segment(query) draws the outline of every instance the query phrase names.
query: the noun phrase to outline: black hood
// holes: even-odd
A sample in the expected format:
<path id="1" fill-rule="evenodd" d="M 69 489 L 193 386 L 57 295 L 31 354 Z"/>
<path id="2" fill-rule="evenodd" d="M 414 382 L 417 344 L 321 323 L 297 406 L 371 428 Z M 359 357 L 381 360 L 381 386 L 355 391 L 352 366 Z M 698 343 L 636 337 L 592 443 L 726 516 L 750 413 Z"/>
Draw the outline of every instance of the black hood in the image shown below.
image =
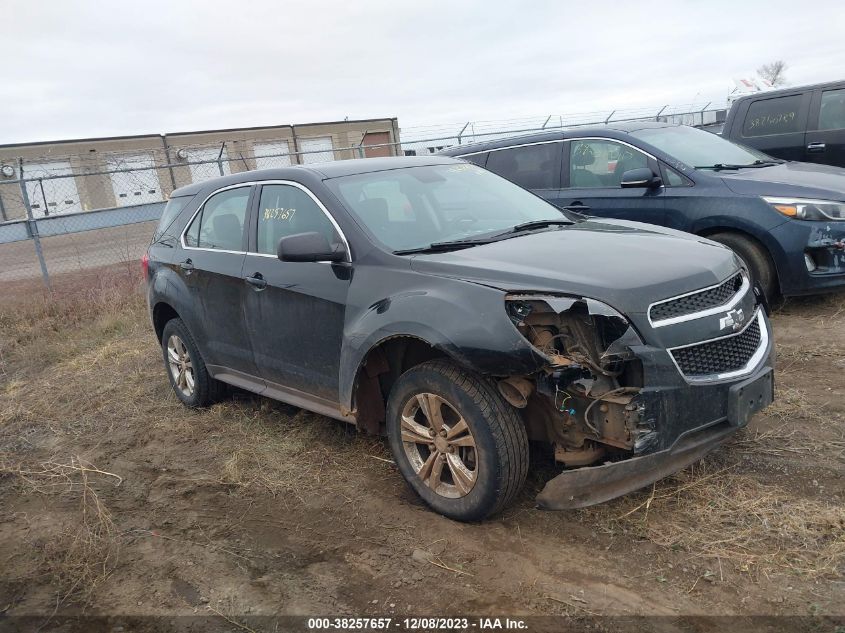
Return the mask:
<path id="1" fill-rule="evenodd" d="M 768 167 L 743 169 L 735 172 L 718 172 L 726 186 L 736 193 L 747 195 L 761 195 L 785 197 L 791 196 L 809 198 L 819 198 L 845 201 L 845 169 L 832 166 L 798 162 L 788 162 Z"/>
<path id="2" fill-rule="evenodd" d="M 635 222 L 593 219 L 576 224 L 450 252 L 420 255 L 413 258 L 410 266 L 420 272 L 464 279 L 510 291 L 532 291 L 562 293 L 592 298 L 605 302 L 624 314 L 645 313 L 650 303 L 716 284 L 724 280 L 739 267 L 733 252 L 714 242 L 689 234 Z"/>

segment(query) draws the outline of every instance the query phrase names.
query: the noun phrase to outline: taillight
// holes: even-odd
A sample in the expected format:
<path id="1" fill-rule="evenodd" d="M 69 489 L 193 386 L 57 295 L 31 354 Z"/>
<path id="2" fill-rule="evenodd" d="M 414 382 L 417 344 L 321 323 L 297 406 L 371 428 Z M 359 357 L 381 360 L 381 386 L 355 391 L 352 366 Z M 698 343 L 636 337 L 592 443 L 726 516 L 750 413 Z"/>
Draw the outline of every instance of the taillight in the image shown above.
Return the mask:
<path id="1" fill-rule="evenodd" d="M 142 269 L 144 278 L 147 279 L 149 278 L 149 255 L 145 252 L 142 257 L 141 262 Z"/>

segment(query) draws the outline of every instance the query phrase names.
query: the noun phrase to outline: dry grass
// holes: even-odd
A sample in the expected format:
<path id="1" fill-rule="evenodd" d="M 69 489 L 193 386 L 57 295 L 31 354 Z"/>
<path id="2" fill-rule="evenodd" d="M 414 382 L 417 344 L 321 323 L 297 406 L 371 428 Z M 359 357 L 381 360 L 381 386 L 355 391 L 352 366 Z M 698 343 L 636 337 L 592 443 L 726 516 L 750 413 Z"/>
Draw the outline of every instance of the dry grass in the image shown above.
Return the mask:
<path id="1" fill-rule="evenodd" d="M 19 292 L 8 291 L 0 305 L 0 386 L 15 378 L 16 374 L 37 372 L 62 359 L 74 356 L 82 345 L 95 344 L 98 337 L 120 327 L 121 322 L 136 319 L 144 303 L 140 274 L 127 272 L 104 276 L 86 276 L 58 287 L 52 295 L 42 289 L 28 288 Z"/>
<path id="2" fill-rule="evenodd" d="M 111 513 L 105 506 L 93 486 L 93 480 L 100 478 L 110 479 L 118 486 L 122 480 L 118 476 L 101 470 L 77 458 L 65 464 L 52 461 L 31 464 L 15 463 L 0 459 L 0 475 L 12 478 L 19 490 L 25 495 L 37 494 L 60 498 L 62 504 L 74 500 L 78 510 L 49 537 L 36 536 L 35 540 L 39 561 L 39 574 L 48 578 L 57 591 L 56 605 L 79 602 L 85 604 L 89 602 L 96 587 L 106 580 L 117 563 L 118 545 Z"/>
<path id="3" fill-rule="evenodd" d="M 264 399 L 250 398 L 248 403 L 230 402 L 213 407 L 213 417 L 225 425 L 226 439 L 217 450 L 230 450 L 222 461 L 221 480 L 247 488 L 263 491 L 288 503 L 292 498 L 304 503 L 308 497 L 337 494 L 348 487 L 348 479 L 367 469 L 385 470 L 385 464 L 373 461 L 369 455 L 387 459 L 389 454 L 382 439 L 359 435 L 352 426 Z"/>
<path id="4" fill-rule="evenodd" d="M 825 425 L 829 419 L 825 409 L 826 402 L 818 402 L 809 396 L 805 390 L 795 387 L 778 384 L 776 387 L 775 400 L 766 410 L 766 414 L 777 419 L 782 422 L 791 422 L 797 419 L 803 419 Z"/>
<path id="5" fill-rule="evenodd" d="M 845 313 L 845 293 L 831 293 L 831 294 L 803 297 L 793 297 L 786 300 L 783 305 L 776 309 L 774 313 L 775 318 L 786 316 L 799 316 L 806 319 L 811 314 L 813 319 L 823 322 L 840 319 Z"/>
<path id="6" fill-rule="evenodd" d="M 696 466 L 655 484 L 651 491 L 628 496 L 621 502 L 582 511 L 586 520 L 597 521 L 607 532 L 632 534 L 666 548 L 690 554 L 687 560 L 697 559 L 754 577 L 786 572 L 808 577 L 836 577 L 845 563 L 845 507 L 834 499 L 827 501 L 801 497 L 776 485 L 767 484 L 710 460 L 705 460 Z"/>
<path id="7" fill-rule="evenodd" d="M 0 494 L 11 481 L 17 491 L 50 499 L 60 520 L 50 532 L 33 526 L 27 540 L 38 545 L 35 573 L 46 575 L 62 601 L 87 601 L 115 566 L 122 515 L 112 515 L 103 504 L 104 490 L 118 481 L 81 460 L 47 459 L 52 454 L 77 454 L 102 464 L 99 454 L 123 455 L 137 443 L 163 441 L 160 449 L 146 446 L 141 454 L 159 459 L 169 470 L 162 480 L 177 481 L 183 467 L 191 478 L 202 472 L 205 481 L 261 503 L 269 499 L 292 510 L 304 505 L 336 512 L 332 519 L 313 529 L 337 530 L 344 540 L 382 537 L 385 527 L 356 507 L 361 492 L 384 478 L 400 485 L 383 440 L 359 435 L 347 425 L 260 398 L 239 394 L 202 412 L 182 408 L 170 391 L 150 329 L 137 277 L 129 275 L 122 280 L 88 284 L 56 297 L 35 296 L 0 305 L 0 452 Z M 577 514 L 589 528 L 629 539 L 625 546 L 635 550 L 638 538 L 719 570 L 754 578 L 793 573 L 809 580 L 834 578 L 845 563 L 845 511 L 841 503 L 803 495 L 797 482 L 794 489 L 771 483 L 764 469 L 744 471 L 718 463 L 735 451 L 743 454 L 809 461 L 814 451 L 814 439 L 791 427 L 797 418 L 830 428 L 820 396 L 794 386 L 778 384 L 778 400 L 766 413 L 774 424 L 736 438 L 731 449 L 656 485 L 652 489 Z M 841 327 L 845 298 L 822 299 L 819 317 Z M 816 357 L 816 347 L 800 347 L 794 358 Z M 556 514 L 547 520 L 565 531 L 566 518 Z M 788 304 L 777 320 L 796 308 Z M 132 468 L 153 468 L 134 462 Z M 304 521 L 291 512 L 291 521 Z"/>

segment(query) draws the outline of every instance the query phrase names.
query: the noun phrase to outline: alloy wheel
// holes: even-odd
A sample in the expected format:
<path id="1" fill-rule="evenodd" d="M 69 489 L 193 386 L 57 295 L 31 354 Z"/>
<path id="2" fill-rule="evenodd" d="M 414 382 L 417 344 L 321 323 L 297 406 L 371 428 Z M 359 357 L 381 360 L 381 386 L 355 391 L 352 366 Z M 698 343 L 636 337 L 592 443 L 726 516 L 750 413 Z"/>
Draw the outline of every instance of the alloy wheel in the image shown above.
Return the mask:
<path id="1" fill-rule="evenodd" d="M 192 397 L 195 387 L 195 380 L 193 367 L 189 352 L 185 344 L 179 336 L 174 334 L 169 337 L 167 344 L 167 356 L 169 368 L 176 388 L 186 397 Z"/>
<path id="2" fill-rule="evenodd" d="M 458 498 L 466 496 L 476 483 L 478 474 L 478 463 L 475 440 L 463 416 L 442 397 L 431 393 L 420 393 L 410 398 L 403 408 L 401 423 L 401 437 L 405 453 L 411 465 L 424 484 L 443 497 Z"/>

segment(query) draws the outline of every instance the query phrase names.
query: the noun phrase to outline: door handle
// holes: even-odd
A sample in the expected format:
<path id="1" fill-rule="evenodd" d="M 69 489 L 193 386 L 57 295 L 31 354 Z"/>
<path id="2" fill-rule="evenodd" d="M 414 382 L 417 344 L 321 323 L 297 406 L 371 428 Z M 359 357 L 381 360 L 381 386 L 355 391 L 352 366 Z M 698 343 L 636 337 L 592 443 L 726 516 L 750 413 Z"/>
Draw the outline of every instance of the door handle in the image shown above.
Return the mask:
<path id="1" fill-rule="evenodd" d="M 187 259 L 179 264 L 180 268 L 186 272 L 186 274 L 190 274 L 195 268 L 193 264 L 191 259 Z"/>
<path id="2" fill-rule="evenodd" d="M 818 153 L 825 152 L 826 148 L 826 144 L 823 142 L 818 142 L 814 143 L 809 143 L 807 146 L 807 151 L 813 153 Z"/>
<path id="3" fill-rule="evenodd" d="M 250 284 L 254 289 L 258 291 L 263 290 L 267 286 L 267 282 L 260 273 L 255 272 L 253 276 L 247 277 L 245 279 L 246 283 Z"/>
<path id="4" fill-rule="evenodd" d="M 580 213 L 591 210 L 592 207 L 584 205 L 580 202 L 576 202 L 571 205 L 565 206 L 563 207 L 564 209 Z"/>

